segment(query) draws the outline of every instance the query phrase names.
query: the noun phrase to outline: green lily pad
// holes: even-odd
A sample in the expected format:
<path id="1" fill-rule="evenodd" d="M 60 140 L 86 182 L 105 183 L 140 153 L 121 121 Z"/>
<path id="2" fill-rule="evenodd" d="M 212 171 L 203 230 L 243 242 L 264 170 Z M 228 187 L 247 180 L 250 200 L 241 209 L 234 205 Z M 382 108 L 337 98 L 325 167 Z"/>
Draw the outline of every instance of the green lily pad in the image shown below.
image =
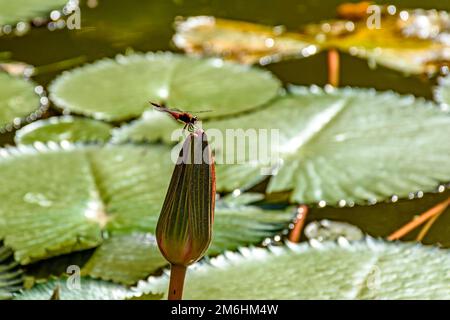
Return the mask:
<path id="1" fill-rule="evenodd" d="M 47 14 L 52 10 L 57 9 L 62 9 L 67 2 L 67 0 L 43 0 L 39 1 L 29 0 L 16 0 L 12 1 L 4 0 L 0 0 L 0 26 L 8 24 L 15 24 L 21 21 L 28 21 L 34 18 L 41 17 Z"/>
<path id="2" fill-rule="evenodd" d="M 392 196 L 407 197 L 411 193 L 422 191 L 427 192 L 434 191 L 439 184 L 450 181 L 449 153 L 450 119 L 449 114 L 440 110 L 435 104 L 408 96 L 403 96 L 390 92 L 379 93 L 372 90 L 347 88 L 343 89 L 291 87 L 291 93 L 278 99 L 265 108 L 236 118 L 204 122 L 203 127 L 211 138 L 211 130 L 219 130 L 224 138 L 226 129 L 244 130 L 255 129 L 279 129 L 279 144 L 276 149 L 281 162 L 273 167 L 278 171 L 270 178 L 267 193 L 291 192 L 291 201 L 301 203 L 313 203 L 339 205 L 347 205 L 373 203 L 387 199 Z M 217 185 L 219 191 L 229 191 L 251 187 L 268 177 L 261 174 L 261 169 L 268 166 L 257 162 L 250 162 L 247 155 L 242 164 L 217 165 Z M 118 140 L 170 140 L 174 124 L 166 126 L 167 121 L 173 121 L 166 116 L 164 121 L 153 117 L 149 115 L 114 132 L 114 138 Z M 222 147 L 216 148 L 216 160 L 226 159 L 227 154 L 235 154 L 234 146 L 225 140 Z"/>
<path id="3" fill-rule="evenodd" d="M 400 299 L 450 299 L 450 275 L 447 267 L 450 262 L 450 251 L 431 247 L 426 247 L 415 244 L 389 243 L 370 239 L 353 243 L 344 242 L 340 245 L 333 242 L 323 243 L 290 245 L 283 247 L 274 247 L 270 249 L 243 248 L 240 253 L 229 253 L 211 260 L 210 263 L 199 263 L 188 271 L 183 298 L 188 299 Z M 136 292 L 166 293 L 168 282 L 167 274 L 157 278 L 151 277 L 148 281 L 139 283 Z"/>
<path id="4" fill-rule="evenodd" d="M 0 193 L 3 200 L 0 210 L 0 236 L 15 253 L 15 258 L 23 264 L 61 254 L 98 246 L 102 241 L 102 231 L 114 232 L 145 231 L 153 231 L 165 193 L 173 165 L 169 158 L 163 158 L 171 150 L 165 147 L 124 145 L 120 146 L 109 145 L 103 146 L 83 146 L 75 147 L 67 143 L 60 146 L 54 143 L 47 145 L 39 144 L 1 150 L 0 168 L 0 180 L 5 184 Z"/>
<path id="5" fill-rule="evenodd" d="M 81 114 L 108 121 L 121 121 L 140 116 L 149 106 L 149 101 L 165 103 L 169 106 L 191 111 L 207 110 L 212 111 L 209 116 L 214 117 L 234 114 L 260 106 L 275 96 L 280 88 L 280 82 L 268 72 L 236 64 L 228 63 L 218 59 L 197 59 L 169 53 L 148 53 L 119 56 L 115 59 L 104 59 L 92 64 L 81 67 L 65 73 L 52 82 L 49 88 L 52 101 L 59 107 L 71 112 Z"/>
<path id="6" fill-rule="evenodd" d="M 151 142 L 162 141 L 168 144 L 175 143 L 172 139 L 172 132 L 183 127 L 178 122 L 173 120 L 168 114 L 152 109 L 144 112 L 141 117 L 137 119 L 112 130 L 112 141 L 120 143 L 127 141 L 138 142 Z"/>
<path id="7" fill-rule="evenodd" d="M 447 110 L 450 106 L 450 76 L 446 76 L 448 77 L 440 78 L 439 81 L 439 85 L 436 89 L 435 92 L 435 96 L 436 100 L 442 104 Z"/>
<path id="8" fill-rule="evenodd" d="M 0 132 L 10 131 L 20 126 L 25 122 L 34 120 L 40 116 L 47 106 L 47 98 L 43 96 L 42 88 L 38 87 L 30 81 L 4 73 L 0 72 Z"/>
<path id="9" fill-rule="evenodd" d="M 158 250 L 154 237 L 149 234 L 135 233 L 123 235 L 113 236 L 102 244 L 83 268 L 82 273 L 91 277 L 131 285 L 147 277 L 162 267 L 168 264 Z M 227 202 L 221 200 L 217 203 L 213 231 L 213 239 L 206 255 L 215 255 L 230 250 L 234 250 L 242 246 L 261 243 L 265 238 L 272 237 L 287 229 L 288 224 L 293 220 L 293 212 L 277 210 L 263 210 L 257 207 L 249 206 L 238 202 L 232 203 L 231 200 Z"/>
<path id="10" fill-rule="evenodd" d="M 265 199 L 265 195 L 261 193 L 249 192 L 242 193 L 239 191 L 234 192 L 236 193 L 231 193 L 221 198 L 219 202 L 229 206 L 242 206 L 255 203 L 261 201 Z"/>
<path id="11" fill-rule="evenodd" d="M 335 205 L 374 203 L 385 200 L 393 196 L 403 198 L 416 191 L 432 192 L 441 184 L 450 180 L 450 169 L 446 164 L 450 162 L 449 141 L 445 138 L 450 135 L 450 118 L 448 113 L 442 112 L 436 105 L 408 96 L 400 96 L 391 92 L 377 93 L 373 90 L 353 89 L 329 90 L 298 88 L 293 88 L 293 93 L 273 103 L 270 107 L 233 121 L 225 120 L 209 124 L 208 127 L 223 129 L 237 128 L 237 124 L 244 129 L 255 128 L 280 129 L 279 156 L 282 162 L 277 168 L 277 172 L 269 181 L 267 192 L 272 193 L 292 191 L 290 200 L 301 203 L 318 203 L 322 206 L 327 203 Z M 232 190 L 253 181 L 261 181 L 260 168 L 252 164 L 239 166 L 227 165 L 218 174 L 219 189 Z"/>
<path id="12" fill-rule="evenodd" d="M 67 116 L 60 117 L 54 117 L 47 119 L 37 121 L 27 125 L 16 132 L 15 137 L 15 144 L 32 144 L 37 141 L 44 142 L 54 141 L 57 142 L 67 141 L 72 142 L 85 142 L 94 141 L 105 142 L 109 139 L 112 126 L 103 122 L 90 119 Z"/>
<path id="13" fill-rule="evenodd" d="M 162 267 L 167 265 L 167 262 L 160 253 L 156 243 L 156 239 L 150 234 L 138 233 L 133 234 L 114 236 L 104 242 L 95 252 L 91 258 L 83 268 L 82 273 L 89 276 L 106 280 L 110 280 L 124 284 L 130 285 L 134 284 L 139 280 L 143 279 Z"/>
<path id="14" fill-rule="evenodd" d="M 235 250 L 243 246 L 261 243 L 264 239 L 269 238 L 281 233 L 286 230 L 289 224 L 294 218 L 294 213 L 289 210 L 264 210 L 259 207 L 240 203 L 240 199 L 233 201 L 218 201 L 216 204 L 215 217 L 213 229 L 213 240 L 207 252 L 208 255 L 215 255 L 228 250 Z"/>
<path id="15" fill-rule="evenodd" d="M 13 293 L 21 289 L 23 282 L 23 272 L 20 268 L 18 262 L 14 261 L 13 254 L 12 250 L 0 244 L 0 300 L 12 299 Z"/>
<path id="16" fill-rule="evenodd" d="M 67 278 L 52 279 L 46 282 L 35 285 L 34 287 L 28 290 L 23 290 L 15 296 L 15 300 L 50 300 L 56 288 L 59 288 L 59 300 L 123 300 L 133 292 L 131 290 L 124 286 L 110 282 L 100 280 L 92 279 L 88 277 L 80 277 L 79 288 L 74 281 Z"/>
<path id="17" fill-rule="evenodd" d="M 88 275 L 99 276 L 96 260 L 101 260 L 101 266 L 106 268 L 107 260 L 129 249 L 130 257 L 123 257 L 124 262 L 108 266 L 110 274 L 103 270 L 104 276 L 125 283 L 136 280 L 138 272 L 153 272 L 148 267 L 155 259 L 154 255 L 142 257 L 142 251 L 149 247 L 139 243 L 132 249 L 119 246 L 120 240 L 113 238 L 122 235 L 131 242 L 136 241 L 130 234 L 137 232 L 154 233 L 157 221 L 174 165 L 171 160 L 171 147 L 155 145 L 103 145 L 75 146 L 69 143 L 36 144 L 0 150 L 0 180 L 7 184 L 0 192 L 3 201 L 0 210 L 0 238 L 15 251 L 15 259 L 24 264 L 75 251 L 96 247 L 103 243 L 103 233 L 111 233 L 111 238 L 94 255 L 94 259 L 87 268 L 92 271 Z M 293 215 L 286 211 L 264 210 L 251 206 L 223 205 L 219 202 L 216 210 L 215 233 L 210 253 L 214 254 L 245 245 L 259 243 L 267 237 L 272 237 L 287 227 Z M 119 269 L 130 260 L 140 271 Z M 126 272 L 125 278 L 120 278 L 120 272 Z"/>

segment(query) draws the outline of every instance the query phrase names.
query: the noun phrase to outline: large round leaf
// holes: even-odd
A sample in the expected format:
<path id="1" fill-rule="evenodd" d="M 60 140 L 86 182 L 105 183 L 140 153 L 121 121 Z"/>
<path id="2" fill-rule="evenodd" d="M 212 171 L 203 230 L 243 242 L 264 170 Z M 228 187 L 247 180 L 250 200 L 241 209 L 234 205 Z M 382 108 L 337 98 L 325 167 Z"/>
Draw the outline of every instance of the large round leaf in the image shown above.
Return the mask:
<path id="1" fill-rule="evenodd" d="M 134 142 L 149 142 L 162 141 L 169 144 L 174 143 L 172 139 L 172 132 L 183 127 L 180 124 L 165 113 L 152 109 L 144 112 L 140 118 L 130 122 L 112 130 L 112 141 L 117 142 L 133 141 Z"/>
<path id="2" fill-rule="evenodd" d="M 104 280 L 110 280 L 129 285 L 135 284 L 137 281 L 146 277 L 167 264 L 166 260 L 160 253 L 156 243 L 156 239 L 151 234 L 135 233 L 134 234 L 113 236 L 112 238 L 108 239 L 96 250 L 91 258 L 83 268 L 83 274 L 96 278 L 100 278 Z"/>
<path id="3" fill-rule="evenodd" d="M 62 117 L 54 117 L 47 119 L 34 122 L 18 130 L 15 135 L 15 140 L 16 144 L 31 144 L 38 141 L 43 142 L 55 141 L 56 142 L 68 141 L 73 142 L 98 141 L 104 142 L 108 140 L 110 136 L 110 132 L 112 127 L 108 124 L 97 120 L 66 116 Z"/>
<path id="4" fill-rule="evenodd" d="M 207 110 L 212 111 L 209 116 L 214 117 L 238 113 L 259 106 L 275 96 L 281 83 L 268 72 L 236 64 L 226 63 L 218 59 L 204 59 L 190 58 L 169 53 L 149 53 L 124 56 L 119 56 L 115 59 L 105 59 L 65 73 L 54 81 L 50 86 L 51 98 L 57 106 L 72 112 L 88 115 L 96 118 L 113 121 L 125 120 L 141 115 L 149 106 L 149 101 L 166 103 L 170 106 L 192 111 Z"/>
<path id="5" fill-rule="evenodd" d="M 329 242 L 312 247 L 308 244 L 292 245 L 285 247 L 273 247 L 271 251 L 264 249 L 242 249 L 240 253 L 230 253 L 211 260 L 210 264 L 200 263 L 188 271 L 183 299 L 450 299 L 450 276 L 448 268 L 450 261 L 450 251 L 425 247 L 415 244 L 386 243 L 369 239 L 362 242 L 339 244 Z M 139 282 L 137 292 L 166 293 L 168 282 L 167 275 L 157 278 L 152 277 L 146 282 Z"/>
<path id="6" fill-rule="evenodd" d="M 0 0 L 0 26 L 7 24 L 14 24 L 21 21 L 27 21 L 37 17 L 39 17 L 46 13 L 48 13 L 54 9 L 62 9 L 67 2 L 67 0 L 42 0 L 38 1 L 32 0 L 16 0 L 12 1 L 6 0 Z"/>
<path id="7" fill-rule="evenodd" d="M 37 150 L 33 147 L 23 146 L 18 149 L 1 149 L 0 170 L 0 179 L 3 185 L 0 192 L 2 200 L 0 208 L 0 237 L 14 250 L 16 259 L 23 263 L 77 250 L 94 247 L 102 243 L 102 230 L 121 232 L 136 230 L 153 231 L 173 166 L 170 159 L 163 156 L 168 154 L 168 148 L 155 146 L 97 146 L 75 147 L 64 144 L 62 148 L 55 144 L 45 145 L 35 144 Z"/>
<path id="8" fill-rule="evenodd" d="M 246 138 L 247 130 L 273 129 L 279 131 L 279 144 L 272 147 L 272 151 L 282 160 L 275 175 L 271 177 L 267 189 L 269 193 L 292 191 L 291 200 L 302 203 L 340 204 L 371 203 L 386 199 L 393 195 L 406 198 L 411 192 L 432 191 L 440 184 L 450 181 L 450 139 L 450 115 L 431 103 L 408 96 L 401 96 L 391 92 L 378 93 L 372 90 L 346 88 L 323 90 L 316 87 L 309 88 L 291 88 L 292 93 L 278 99 L 266 108 L 236 118 L 204 122 L 203 126 L 210 137 L 215 129 L 222 133 L 224 147 L 216 148 L 216 160 L 227 159 L 227 155 L 236 153 L 236 143 L 226 139 L 226 131 L 231 129 L 242 138 Z M 229 164 L 218 166 L 218 190 L 225 191 L 252 186 L 267 177 L 261 174 L 261 170 L 268 167 L 256 161 L 248 162 L 251 143 L 246 142 L 244 150 L 237 150 L 246 156 L 242 164 Z M 159 138 L 169 141 L 174 127 L 166 126 L 167 118 L 163 121 L 150 114 L 115 132 L 115 139 L 155 140 Z"/>
<path id="9" fill-rule="evenodd" d="M 83 268 L 83 274 L 96 278 L 117 282 L 129 285 L 147 277 L 168 263 L 161 255 L 154 239 L 150 234 L 134 233 L 123 235 L 116 235 L 107 240 L 101 245 Z M 261 243 L 265 238 L 274 236 L 286 229 L 294 214 L 288 211 L 272 210 L 263 210 L 254 206 L 250 206 L 245 203 L 236 204 L 237 199 L 230 201 L 218 201 L 216 208 L 214 225 L 213 240 L 207 254 L 214 255 L 221 253 L 227 250 L 235 250 L 242 246 Z"/>
<path id="10" fill-rule="evenodd" d="M 54 143 L 47 145 L 35 143 L 34 147 L 26 146 L 1 150 L 0 167 L 0 179 L 5 185 L 0 190 L 0 196 L 3 200 L 0 209 L 0 238 L 15 251 L 15 258 L 23 264 L 61 254 L 99 246 L 103 241 L 103 232 L 111 233 L 112 237 L 135 232 L 154 232 L 156 224 L 174 165 L 171 160 L 171 150 L 168 146 L 145 145 L 136 145 L 76 146 L 65 143 L 60 146 Z M 214 238 L 210 253 L 218 253 L 241 246 L 261 242 L 264 238 L 274 236 L 288 225 L 292 216 L 289 212 L 270 210 L 265 211 L 253 206 L 217 204 Z M 129 250 L 123 247 L 118 248 L 118 240 L 109 239 L 96 256 L 105 256 L 105 252 L 112 257 L 117 255 L 116 251 Z M 137 280 L 135 274 L 131 273 L 126 280 L 114 276 L 113 280 L 126 282 Z M 138 245 L 129 255 L 141 255 L 142 251 Z M 135 258 L 123 258 L 132 264 L 139 265 Z M 145 258 L 137 257 L 145 260 L 143 272 L 151 273 L 147 267 Z M 117 273 L 130 271 L 120 269 Z M 91 275 L 98 276 L 97 271 Z M 111 269 L 113 276 L 115 271 Z"/>
<path id="11" fill-rule="evenodd" d="M 223 252 L 227 250 L 235 250 L 242 246 L 261 243 L 265 238 L 272 237 L 287 229 L 288 225 L 294 219 L 294 213 L 290 209 L 284 210 L 264 210 L 259 207 L 248 204 L 237 199 L 233 199 L 233 201 L 228 201 L 225 199 L 216 203 L 215 217 L 213 229 L 213 240 L 207 252 L 208 255 L 215 255 Z"/>
<path id="12" fill-rule="evenodd" d="M 35 285 L 32 289 L 23 291 L 15 296 L 15 300 L 50 300 L 53 295 L 54 297 L 55 289 L 58 293 L 58 300 L 123 300 L 133 292 L 131 290 L 124 286 L 105 281 L 92 279 L 88 277 L 81 277 L 79 283 L 70 279 L 66 278 L 52 279 L 46 282 Z"/>
<path id="13" fill-rule="evenodd" d="M 278 100 L 271 107 L 248 116 L 244 116 L 234 122 L 226 120 L 210 124 L 211 128 L 232 128 L 263 128 L 280 130 L 278 153 L 282 161 L 277 173 L 271 179 L 268 186 L 268 193 L 292 190 L 291 200 L 303 203 L 329 203 L 333 204 L 372 203 L 386 199 L 393 195 L 406 198 L 410 193 L 420 191 L 433 191 L 442 182 L 450 181 L 450 142 L 446 137 L 450 136 L 450 115 L 440 110 L 433 104 L 408 96 L 400 96 L 391 92 L 377 93 L 373 90 L 353 89 L 330 90 L 294 88 L 292 94 Z M 253 165 L 239 166 L 227 165 L 218 177 L 219 185 L 224 189 L 231 189 L 247 182 L 246 178 L 251 171 L 258 176 L 260 170 Z"/>
<path id="14" fill-rule="evenodd" d="M 18 127 L 25 121 L 34 120 L 40 116 L 47 104 L 47 98 L 41 96 L 35 92 L 35 85 L 33 83 L 22 78 L 15 77 L 5 73 L 0 72 L 0 133 L 6 130 L 8 131 Z M 36 90 L 39 94 L 41 91 Z"/>

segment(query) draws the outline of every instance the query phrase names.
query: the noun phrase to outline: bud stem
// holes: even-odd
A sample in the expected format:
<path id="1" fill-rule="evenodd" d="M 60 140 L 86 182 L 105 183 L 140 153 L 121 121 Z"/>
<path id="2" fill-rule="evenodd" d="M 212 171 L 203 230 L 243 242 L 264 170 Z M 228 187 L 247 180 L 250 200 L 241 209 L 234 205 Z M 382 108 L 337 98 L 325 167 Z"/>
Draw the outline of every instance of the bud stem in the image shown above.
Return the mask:
<path id="1" fill-rule="evenodd" d="M 179 265 L 171 264 L 170 281 L 168 296 L 168 300 L 181 300 L 182 298 L 184 283 L 187 267 L 182 265 Z"/>

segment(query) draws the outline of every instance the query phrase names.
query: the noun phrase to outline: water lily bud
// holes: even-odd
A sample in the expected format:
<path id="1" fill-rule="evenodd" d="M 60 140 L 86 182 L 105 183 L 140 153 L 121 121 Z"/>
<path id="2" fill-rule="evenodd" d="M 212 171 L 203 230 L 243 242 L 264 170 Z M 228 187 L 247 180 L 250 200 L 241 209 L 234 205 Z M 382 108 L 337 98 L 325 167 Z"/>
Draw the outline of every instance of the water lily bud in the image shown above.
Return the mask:
<path id="1" fill-rule="evenodd" d="M 159 248 L 164 257 L 173 265 L 187 266 L 202 258 L 208 248 L 211 241 L 215 202 L 215 173 L 214 162 L 206 135 L 203 130 L 200 129 L 188 136 L 179 155 L 159 218 L 156 230 L 156 236 Z"/>

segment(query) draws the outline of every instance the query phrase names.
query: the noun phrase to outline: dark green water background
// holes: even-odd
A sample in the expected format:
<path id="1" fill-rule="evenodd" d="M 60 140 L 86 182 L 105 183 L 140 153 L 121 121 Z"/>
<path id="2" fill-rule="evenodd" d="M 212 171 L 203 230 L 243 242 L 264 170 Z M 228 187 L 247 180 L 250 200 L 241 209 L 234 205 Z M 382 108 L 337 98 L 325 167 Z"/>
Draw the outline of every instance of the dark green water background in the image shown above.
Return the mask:
<path id="1" fill-rule="evenodd" d="M 10 51 L 13 60 L 26 62 L 36 66 L 40 66 L 82 56 L 85 62 L 91 62 L 104 57 L 111 57 L 131 49 L 137 51 L 176 50 L 171 43 L 173 32 L 173 22 L 176 16 L 205 15 L 244 20 L 271 25 L 284 25 L 291 30 L 295 30 L 306 23 L 315 22 L 335 17 L 335 9 L 338 4 L 349 1 L 327 0 L 306 0 L 302 1 L 288 0 L 271 1 L 267 0 L 212 0 L 98 0 L 98 6 L 92 9 L 85 6 L 81 6 L 81 30 L 65 29 L 51 32 L 45 28 L 35 28 L 23 37 L 0 37 L 0 51 Z M 325 218 L 346 221 L 357 225 L 373 236 L 385 236 L 411 219 L 414 215 L 422 212 L 450 195 L 448 191 L 442 194 L 430 194 L 421 199 L 410 201 L 400 201 L 395 204 L 382 203 L 373 206 L 338 209 L 334 208 L 312 209 L 308 221 Z M 379 90 L 390 90 L 431 98 L 434 81 L 417 77 L 405 77 L 401 74 L 384 68 L 370 69 L 365 61 L 346 55 L 342 55 L 342 85 L 365 87 L 373 87 Z M 306 59 L 287 61 L 268 66 L 283 82 L 305 85 L 315 84 L 322 85 L 326 83 L 326 58 L 324 53 Z M 426 243 L 441 243 L 446 246 L 450 246 L 450 209 L 434 225 L 425 240 Z M 378 1 L 378 3 L 387 3 L 406 8 L 432 8 L 450 11 L 450 0 L 409 0 L 407 1 Z M 57 75 L 60 71 L 37 76 L 33 80 L 45 86 Z M 7 142 L 12 142 L 11 135 L 3 138 Z M 414 239 L 414 233 L 405 239 Z"/>

